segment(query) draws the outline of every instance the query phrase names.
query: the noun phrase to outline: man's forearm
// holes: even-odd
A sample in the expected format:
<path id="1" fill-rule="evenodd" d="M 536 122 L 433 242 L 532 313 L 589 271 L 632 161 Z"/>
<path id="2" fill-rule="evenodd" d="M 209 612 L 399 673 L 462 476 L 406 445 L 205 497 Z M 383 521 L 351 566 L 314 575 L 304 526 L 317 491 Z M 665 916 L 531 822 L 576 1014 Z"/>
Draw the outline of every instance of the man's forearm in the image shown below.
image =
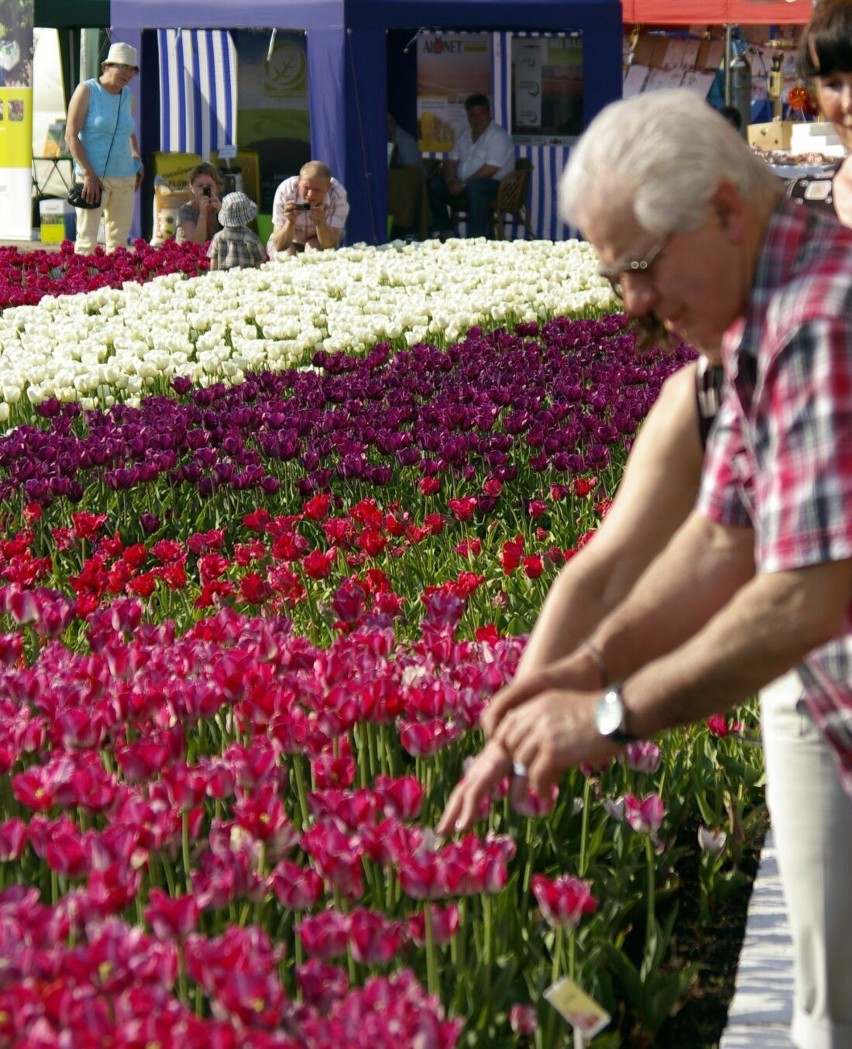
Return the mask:
<path id="1" fill-rule="evenodd" d="M 285 219 L 282 225 L 275 228 L 272 235 L 272 244 L 276 251 L 282 251 L 289 247 L 292 242 L 295 230 L 293 223 L 289 219 Z"/>
<path id="2" fill-rule="evenodd" d="M 463 180 L 465 184 L 475 180 L 491 178 L 495 176 L 496 172 L 500 169 L 495 165 L 483 164 L 480 168 Z"/>
<path id="3" fill-rule="evenodd" d="M 336 247 L 340 237 L 340 231 L 332 227 L 328 226 L 326 222 L 317 220 L 316 225 L 316 234 L 318 242 L 323 249 L 328 249 Z"/>
<path id="4" fill-rule="evenodd" d="M 649 736 L 665 728 L 695 720 L 744 700 L 800 662 L 808 653 L 838 635 L 846 612 L 852 580 L 851 561 L 822 563 L 793 571 L 760 575 L 744 586 L 702 630 L 668 655 L 645 666 L 624 683 L 624 701 L 630 713 L 629 729 L 639 736 Z"/>
<path id="5" fill-rule="evenodd" d="M 753 531 L 747 528 L 724 528 L 712 524 L 693 512 L 665 549 L 641 576 L 627 597 L 604 621 L 591 637 L 604 656 L 611 680 L 622 680 L 647 663 L 676 649 L 703 628 L 753 576 Z"/>

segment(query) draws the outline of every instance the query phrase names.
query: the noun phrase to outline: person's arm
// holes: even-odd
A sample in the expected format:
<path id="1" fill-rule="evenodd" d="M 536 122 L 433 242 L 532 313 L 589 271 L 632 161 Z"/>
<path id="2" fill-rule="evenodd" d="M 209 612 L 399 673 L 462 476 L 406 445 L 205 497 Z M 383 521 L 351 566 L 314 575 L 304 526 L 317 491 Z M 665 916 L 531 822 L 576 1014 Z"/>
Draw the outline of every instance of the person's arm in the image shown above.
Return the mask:
<path id="1" fill-rule="evenodd" d="M 448 158 L 443 162 L 442 173 L 445 183 L 449 186 L 452 182 L 457 180 L 457 174 L 459 162 L 459 159 Z"/>
<path id="2" fill-rule="evenodd" d="M 549 592 L 518 667 L 515 686 L 532 677 L 540 669 L 571 654 L 608 613 L 620 603 L 648 565 L 665 546 L 688 515 L 697 495 L 703 452 L 699 438 L 695 382 L 696 365 L 690 363 L 668 379 L 638 433 L 612 505 L 592 541 L 585 546 L 564 566 Z M 504 749 L 489 742 L 451 794 L 439 827 L 441 833 L 468 828 L 475 820 L 482 803 L 512 765 Z M 604 687 L 597 661 L 589 651 L 581 648 L 574 659 L 572 683 L 575 688 Z M 507 710 L 526 693 L 518 689 L 501 694 Z M 534 684 L 528 695 L 536 695 L 539 687 Z"/>
<path id="3" fill-rule="evenodd" d="M 836 636 L 846 615 L 852 581 L 852 560 L 846 559 L 789 571 L 759 575 L 739 588 L 702 629 L 665 656 L 644 664 L 622 687 L 629 732 L 642 738 L 727 708 L 753 695 L 758 689 L 800 662 L 810 651 Z M 530 786 L 543 792 L 569 768 L 585 762 L 596 763 L 614 755 L 620 749 L 599 736 L 594 724 L 594 713 L 602 692 L 585 692 L 554 690 L 541 692 L 534 700 L 512 709 L 500 722 L 492 738 L 494 743 L 528 768 Z M 599 641 L 615 665 L 629 661 L 615 657 L 616 646 L 629 638 L 628 652 L 638 652 L 640 636 L 652 651 L 663 649 L 684 632 L 676 622 L 682 613 L 688 621 L 696 573 L 687 567 L 686 547 L 682 543 L 681 556 L 669 561 L 666 553 L 651 568 L 656 599 L 632 600 L 646 583 L 644 578 L 631 594 L 632 619 L 626 607 L 619 612 L 617 625 L 602 624 Z M 720 559 L 696 546 L 698 528 L 690 528 L 691 555 L 733 577 L 723 562 L 735 559 L 742 567 L 747 563 L 750 541 L 745 535 L 723 544 Z M 709 582 L 710 574 L 700 572 L 701 583 Z M 660 597 L 672 602 L 661 606 Z"/>
<path id="4" fill-rule="evenodd" d="M 343 235 L 343 228 L 327 226 L 326 219 L 325 205 L 320 205 L 312 211 L 315 221 L 317 241 L 322 249 L 331 249 L 337 247 Z"/>
<path id="5" fill-rule="evenodd" d="M 66 125 L 65 140 L 76 166 L 83 172 L 83 196 L 89 203 L 96 203 L 100 198 L 103 188 L 100 178 L 93 168 L 80 136 L 87 117 L 89 105 L 89 88 L 84 82 L 76 87 L 69 103 Z"/>
<path id="6" fill-rule="evenodd" d="M 207 233 L 210 213 L 217 214 L 221 208 L 221 199 L 217 196 L 193 198 L 191 202 L 197 209 L 197 219 L 190 213 L 185 214 L 182 219 L 179 214 L 178 233 L 177 239 L 181 242 L 188 242 L 201 245 L 208 241 Z"/>
<path id="7" fill-rule="evenodd" d="M 497 165 L 486 163 L 479 167 L 476 171 L 465 179 L 461 180 L 463 185 L 467 185 L 469 182 L 482 179 L 492 178 L 499 169 Z"/>
<path id="8" fill-rule="evenodd" d="M 549 591 L 517 670 L 519 676 L 569 654 L 626 595 L 650 562 L 660 553 L 687 517 L 697 497 L 703 453 L 699 437 L 695 387 L 696 366 L 690 363 L 666 380 L 657 399 L 637 434 L 611 507 L 591 541 L 566 564 Z"/>
<path id="9" fill-rule="evenodd" d="M 497 173 L 508 165 L 514 156 L 514 146 L 510 137 L 502 129 L 492 125 L 491 129 L 484 134 L 490 135 L 486 144 L 486 157 L 484 163 L 475 171 L 462 180 L 462 184 L 466 185 L 472 181 L 496 177 Z"/>
<path id="10" fill-rule="evenodd" d="M 140 187 L 144 178 L 144 168 L 135 132 L 130 135 L 131 150 L 132 158 L 139 161 L 140 167 L 136 174 L 135 188 L 137 191 Z"/>
<path id="11" fill-rule="evenodd" d="M 464 191 L 465 184 L 458 176 L 459 159 L 449 158 L 443 162 L 442 174 L 447 191 L 451 196 L 460 196 Z"/>
<path id="12" fill-rule="evenodd" d="M 273 231 L 270 238 L 271 246 L 275 252 L 285 251 L 292 244 L 296 229 L 296 220 L 298 213 L 295 209 L 295 196 L 288 196 L 283 192 L 283 184 L 276 191 L 273 203 Z"/>
<path id="13" fill-rule="evenodd" d="M 349 205 L 345 189 L 340 183 L 334 182 L 331 186 L 322 203 L 310 211 L 315 220 L 317 241 L 321 249 L 329 249 L 336 248 L 342 240 L 349 211 Z"/>

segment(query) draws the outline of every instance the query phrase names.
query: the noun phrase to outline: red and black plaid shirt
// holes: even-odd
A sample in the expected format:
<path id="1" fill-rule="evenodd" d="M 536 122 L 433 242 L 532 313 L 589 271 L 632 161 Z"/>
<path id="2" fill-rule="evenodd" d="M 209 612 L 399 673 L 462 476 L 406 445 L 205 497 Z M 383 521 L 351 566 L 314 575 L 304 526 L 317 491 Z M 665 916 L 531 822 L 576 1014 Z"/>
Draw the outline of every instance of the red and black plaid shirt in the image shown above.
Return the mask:
<path id="1" fill-rule="evenodd" d="M 726 526 L 754 526 L 756 571 L 763 573 L 791 570 L 852 557 L 852 231 L 811 209 L 783 200 L 774 213 L 757 260 L 751 296 L 745 318 L 726 333 L 723 351 L 727 383 L 721 410 L 709 440 L 698 508 L 708 519 Z M 838 638 L 810 654 L 799 668 L 809 707 L 836 754 L 846 790 L 852 796 L 852 604 Z"/>

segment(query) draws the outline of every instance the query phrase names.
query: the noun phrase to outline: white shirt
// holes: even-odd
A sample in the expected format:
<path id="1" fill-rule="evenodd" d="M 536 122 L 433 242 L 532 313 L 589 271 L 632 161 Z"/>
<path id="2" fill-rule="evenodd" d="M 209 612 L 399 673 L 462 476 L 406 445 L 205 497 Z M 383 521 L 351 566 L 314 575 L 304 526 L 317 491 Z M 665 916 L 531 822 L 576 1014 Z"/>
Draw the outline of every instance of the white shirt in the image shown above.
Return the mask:
<path id="1" fill-rule="evenodd" d="M 474 142 L 469 128 L 462 132 L 457 139 L 448 159 L 458 161 L 457 177 L 465 181 L 485 164 L 496 166 L 498 170 L 489 177 L 499 180 L 514 170 L 515 164 L 514 145 L 511 137 L 505 129 L 492 120 L 480 137 Z"/>

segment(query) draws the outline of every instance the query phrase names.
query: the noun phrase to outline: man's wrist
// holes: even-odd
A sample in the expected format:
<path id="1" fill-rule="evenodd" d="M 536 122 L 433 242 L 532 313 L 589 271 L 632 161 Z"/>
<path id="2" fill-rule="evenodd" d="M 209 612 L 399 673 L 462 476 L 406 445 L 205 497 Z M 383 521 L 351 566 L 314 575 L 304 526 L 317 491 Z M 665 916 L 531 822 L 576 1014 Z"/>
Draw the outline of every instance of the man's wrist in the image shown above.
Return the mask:
<path id="1" fill-rule="evenodd" d="M 610 678 L 607 666 L 601 649 L 593 642 L 588 638 L 580 643 L 579 649 L 586 654 L 589 660 L 594 666 L 599 678 L 599 687 L 606 689 L 610 686 Z"/>

